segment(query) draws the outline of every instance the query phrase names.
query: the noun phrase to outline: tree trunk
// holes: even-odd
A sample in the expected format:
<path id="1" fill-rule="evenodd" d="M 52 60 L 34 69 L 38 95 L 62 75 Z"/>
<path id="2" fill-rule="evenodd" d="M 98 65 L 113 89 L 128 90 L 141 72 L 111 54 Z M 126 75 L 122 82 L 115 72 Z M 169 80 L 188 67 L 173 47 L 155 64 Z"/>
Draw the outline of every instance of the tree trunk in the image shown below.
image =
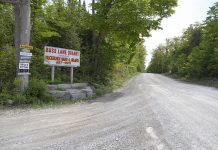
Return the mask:
<path id="1" fill-rule="evenodd" d="M 20 75 L 18 74 L 19 70 L 20 52 L 21 51 L 25 52 L 29 52 L 29 50 L 25 49 L 20 49 L 20 45 L 29 45 L 30 41 L 30 0 L 20 0 L 20 2 L 19 3 L 15 5 L 15 18 L 16 22 L 15 29 L 15 40 L 16 60 L 16 64 L 17 78 L 22 80 L 22 84 L 20 88 L 21 92 L 23 92 L 27 89 L 29 81 L 29 74 Z"/>
<path id="2" fill-rule="evenodd" d="M 95 14 L 95 11 L 92 5 L 92 13 L 93 14 Z M 92 4 L 93 6 L 95 4 L 95 0 L 92 0 Z"/>
<path id="3" fill-rule="evenodd" d="M 17 78 L 22 80 L 23 81 L 21 87 L 19 87 L 19 89 L 22 93 L 23 92 L 27 89 L 29 81 L 29 74 L 21 75 L 17 74 L 19 73 L 20 52 L 20 51 L 27 52 L 29 52 L 29 50 L 25 49 L 20 49 L 20 45 L 29 45 L 30 41 L 30 4 L 30 0 L 0 0 L 0 2 L 9 3 L 14 4 L 15 20 L 15 47 L 16 65 L 16 74 Z"/>

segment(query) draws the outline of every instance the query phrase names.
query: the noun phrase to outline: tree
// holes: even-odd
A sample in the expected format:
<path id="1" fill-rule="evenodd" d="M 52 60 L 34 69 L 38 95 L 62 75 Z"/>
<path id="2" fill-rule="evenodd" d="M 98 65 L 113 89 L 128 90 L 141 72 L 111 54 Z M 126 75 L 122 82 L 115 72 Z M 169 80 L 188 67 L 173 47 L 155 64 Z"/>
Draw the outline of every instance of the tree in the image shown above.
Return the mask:
<path id="1" fill-rule="evenodd" d="M 171 39 L 166 40 L 165 44 L 161 45 L 156 49 L 154 51 L 153 59 L 152 59 L 150 67 L 149 66 L 148 71 L 152 71 L 160 73 L 172 73 L 178 75 L 178 76 L 187 77 L 191 75 L 192 69 L 194 63 L 190 62 L 193 49 L 199 46 L 202 40 L 202 26 L 199 24 L 194 24 L 196 25 L 191 25 L 186 29 L 181 37 L 179 37 Z M 157 64 L 156 61 L 160 62 L 162 62 Z M 152 69 L 154 67 L 157 69 Z M 158 53 L 159 55 L 156 54 Z"/>
<path id="2" fill-rule="evenodd" d="M 75 69 L 76 75 L 75 77 L 77 81 L 82 80 L 108 85 L 118 79 L 126 79 L 135 73 L 135 72 L 144 70 L 144 56 L 146 52 L 145 48 L 143 46 L 143 37 L 148 36 L 150 31 L 154 29 L 160 28 L 160 23 L 162 19 L 169 16 L 174 12 L 173 7 L 176 6 L 176 0 L 139 0 L 135 1 L 129 0 L 92 0 L 92 14 L 88 13 L 85 8 L 85 5 L 81 6 L 81 1 L 75 0 L 56 0 L 49 2 L 45 0 L 31 0 L 31 43 L 34 47 L 30 70 L 31 74 L 31 78 L 39 78 L 48 79 L 49 75 L 47 71 L 49 67 L 43 65 L 43 46 L 48 45 L 73 49 L 81 49 L 81 67 Z M 60 75 L 58 80 L 64 82 L 68 81 L 66 75 Z M 20 16 L 20 3 L 26 0 L 16 1 L 16 3 L 19 3 L 16 14 Z M 70 71 L 66 68 L 58 68 L 57 72 L 61 71 L 67 73 Z M 20 29 L 21 20 L 17 20 L 16 28 Z M 16 39 L 16 46 L 20 45 L 21 39 L 19 35 L 19 39 Z M 13 33 L 10 29 L 7 33 Z M 11 24 L 8 20 L 6 24 Z M 17 62 L 19 62 L 19 57 L 17 57 Z M 19 54 L 19 50 L 17 50 L 17 55 Z M 28 42 L 23 43 L 21 44 L 28 44 Z M 166 70 L 164 66 L 162 70 Z M 16 32 L 18 37 L 19 32 Z"/>
<path id="3" fill-rule="evenodd" d="M 174 12 L 172 8 L 176 6 L 177 2 L 176 0 L 153 0 L 149 1 L 141 0 L 136 1 L 128 0 L 99 0 L 93 4 L 93 9 L 97 12 L 93 15 L 91 19 L 92 23 L 90 27 L 95 31 L 97 31 L 102 34 L 105 35 L 109 33 L 113 33 L 119 35 L 119 38 L 136 40 L 141 37 L 149 36 L 149 32 L 153 29 L 158 29 L 160 25 L 162 19 L 169 16 Z"/>
<path id="4" fill-rule="evenodd" d="M 0 0 L 0 2 L 2 2 L 14 4 L 15 18 L 15 45 L 16 63 L 16 73 L 17 77 L 23 81 L 20 90 L 23 91 L 26 89 L 27 89 L 29 80 L 29 75 L 25 74 L 26 75 L 19 75 L 19 70 L 20 54 L 21 48 L 20 50 L 20 45 L 29 45 L 30 39 L 30 0 Z M 24 49 L 21 51 L 25 51 L 28 52 L 29 50 Z"/>
<path id="5" fill-rule="evenodd" d="M 13 36 L 12 36 L 14 32 L 14 18 L 13 7 L 9 4 L 1 4 L 0 2 L 0 15 L 1 13 L 0 22 L 0 37 L 4 37 L 5 38 L 0 38 L 0 49 L 6 50 L 6 47 L 9 45 L 13 45 L 14 41 L 13 40 Z"/>
<path id="6" fill-rule="evenodd" d="M 182 36 L 176 39 L 172 39 L 169 46 L 167 43 L 163 46 L 170 51 L 168 58 L 165 53 L 161 53 L 163 50 L 163 48 L 159 49 L 155 49 L 153 57 L 149 67 L 148 66 L 148 71 L 161 73 L 159 64 L 157 62 L 164 58 L 166 62 L 170 62 L 164 65 L 170 66 L 165 68 L 169 68 L 169 72 L 178 76 L 188 78 L 194 78 L 211 77 L 216 78 L 218 75 L 218 32 L 217 34 L 218 26 L 218 2 L 216 2 L 210 9 L 208 12 L 208 16 L 204 22 L 200 24 L 198 23 L 194 25 L 190 25 L 184 32 Z M 160 53 L 161 55 L 157 55 Z"/>
<path id="7" fill-rule="evenodd" d="M 207 74 L 213 77 L 217 77 L 218 75 L 218 57 L 217 53 L 218 45 L 218 33 L 216 32 L 218 29 L 218 2 L 216 2 L 210 9 L 208 12 L 208 16 L 204 22 L 205 26 L 204 31 L 203 41 L 202 44 L 202 48 L 204 48 L 206 55 L 205 61 L 207 62 Z"/>
<path id="8" fill-rule="evenodd" d="M 100 56 L 101 50 L 105 48 L 107 44 L 109 53 L 110 51 L 109 47 L 113 47 L 117 44 L 117 47 L 125 46 L 129 47 L 124 50 L 120 51 L 126 54 L 126 57 L 131 60 L 136 52 L 135 50 L 138 44 L 142 42 L 144 37 L 149 36 L 149 32 L 156 29 L 160 28 L 160 23 L 162 19 L 169 16 L 174 12 L 172 8 L 176 6 L 177 2 L 176 0 L 153 0 L 149 1 L 145 0 L 139 0 L 135 1 L 129 0 L 96 0 L 98 1 L 93 1 L 92 5 L 93 9 L 93 13 L 89 19 L 89 26 L 88 26 L 90 30 L 94 31 L 93 42 L 93 53 L 98 56 Z M 95 57 L 93 64 L 95 72 L 93 73 L 96 74 L 99 70 L 100 66 L 102 66 L 102 56 L 100 57 Z M 107 57 L 106 61 L 112 62 L 112 60 L 107 60 L 110 58 L 115 58 L 113 57 Z M 131 48 L 132 52 L 127 53 Z"/>

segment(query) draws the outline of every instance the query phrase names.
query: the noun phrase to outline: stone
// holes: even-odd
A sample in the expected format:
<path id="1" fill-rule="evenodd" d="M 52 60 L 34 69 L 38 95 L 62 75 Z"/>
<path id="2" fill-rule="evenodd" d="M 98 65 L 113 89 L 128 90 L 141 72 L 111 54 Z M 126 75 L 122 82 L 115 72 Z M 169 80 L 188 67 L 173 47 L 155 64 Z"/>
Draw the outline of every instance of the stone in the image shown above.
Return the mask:
<path id="1" fill-rule="evenodd" d="M 92 97 L 93 93 L 93 91 L 91 87 L 86 83 L 75 83 L 73 84 L 62 84 L 52 85 L 48 85 L 49 90 L 51 94 L 58 98 L 62 99 L 62 100 L 66 99 L 75 100 L 80 99 L 84 99 L 88 97 Z"/>
<path id="2" fill-rule="evenodd" d="M 9 105 L 11 105 L 15 102 L 12 100 L 8 100 L 7 103 Z"/>
<path id="3" fill-rule="evenodd" d="M 56 90 L 57 89 L 57 85 L 48 85 L 48 89 L 51 90 Z"/>
<path id="4" fill-rule="evenodd" d="M 71 93 L 71 100 L 85 99 L 86 98 L 86 94 L 84 93 Z"/>
<path id="5" fill-rule="evenodd" d="M 74 83 L 73 85 L 72 83 L 72 88 L 76 89 L 74 88 L 78 89 L 81 89 L 86 87 L 87 86 L 89 85 L 86 83 Z"/>
<path id="6" fill-rule="evenodd" d="M 93 91 L 91 87 L 88 86 L 84 89 L 82 89 L 82 92 L 86 94 L 86 97 L 92 97 L 93 93 Z"/>
<path id="7" fill-rule="evenodd" d="M 81 90 L 77 89 L 67 89 L 66 91 L 70 93 L 81 93 Z"/>
<path id="8" fill-rule="evenodd" d="M 66 99 L 71 99 L 71 94 L 70 93 L 66 91 L 52 90 L 48 92 L 50 92 L 50 93 L 56 97 L 57 97 L 63 100 Z"/>
<path id="9" fill-rule="evenodd" d="M 72 88 L 72 84 L 58 84 L 57 87 L 57 89 L 62 89 L 66 90 L 67 89 L 71 89 Z"/>
<path id="10" fill-rule="evenodd" d="M 89 85 L 86 83 L 76 83 L 72 84 L 60 84 L 48 85 L 48 89 L 50 90 L 65 89 L 65 90 L 68 89 L 81 89 L 86 87 Z"/>

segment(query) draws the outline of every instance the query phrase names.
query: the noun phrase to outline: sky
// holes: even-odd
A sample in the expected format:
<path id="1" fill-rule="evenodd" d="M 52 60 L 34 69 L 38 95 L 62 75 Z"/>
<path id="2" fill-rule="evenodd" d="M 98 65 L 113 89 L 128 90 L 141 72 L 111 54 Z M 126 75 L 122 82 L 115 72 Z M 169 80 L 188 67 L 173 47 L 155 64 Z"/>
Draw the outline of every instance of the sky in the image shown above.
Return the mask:
<path id="1" fill-rule="evenodd" d="M 217 0 L 178 0 L 178 5 L 175 9 L 175 13 L 171 16 L 167 18 L 162 21 L 161 26 L 164 29 L 162 30 L 151 31 L 151 37 L 145 39 L 145 43 L 144 44 L 146 48 L 147 52 L 146 63 L 146 67 L 149 63 L 152 55 L 153 49 L 155 49 L 159 44 L 164 43 L 166 38 L 172 38 L 176 36 L 181 36 L 183 32 L 188 26 L 197 22 L 201 22 L 206 19 L 207 15 L 207 12 L 209 9 Z M 93 0 L 85 0 L 87 5 L 88 4 Z"/>

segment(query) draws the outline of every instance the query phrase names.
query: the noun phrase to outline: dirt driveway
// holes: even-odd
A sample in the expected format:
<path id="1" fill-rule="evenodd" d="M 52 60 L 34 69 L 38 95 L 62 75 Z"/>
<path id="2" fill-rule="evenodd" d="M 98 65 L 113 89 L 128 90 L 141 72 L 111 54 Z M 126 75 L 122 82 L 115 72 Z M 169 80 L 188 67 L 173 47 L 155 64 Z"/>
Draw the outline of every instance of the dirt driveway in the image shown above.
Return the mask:
<path id="1" fill-rule="evenodd" d="M 182 149 L 186 150 L 207 149 L 214 150 L 218 148 L 218 89 L 188 84 L 176 81 L 160 75 L 150 74 L 139 74 L 126 83 L 124 87 L 114 92 L 96 100 L 82 104 L 71 105 L 54 108 L 23 110 L 9 110 L 0 112 L 0 149 L 3 150 L 142 150 L 144 149 L 149 150 Z"/>

